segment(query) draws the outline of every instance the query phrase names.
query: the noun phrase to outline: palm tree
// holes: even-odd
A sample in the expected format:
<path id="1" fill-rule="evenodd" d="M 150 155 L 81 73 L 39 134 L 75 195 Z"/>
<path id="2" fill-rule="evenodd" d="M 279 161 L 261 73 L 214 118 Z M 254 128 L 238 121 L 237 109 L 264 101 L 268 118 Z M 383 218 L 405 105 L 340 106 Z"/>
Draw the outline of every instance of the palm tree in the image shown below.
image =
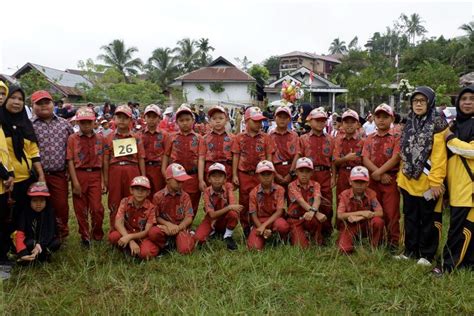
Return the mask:
<path id="1" fill-rule="evenodd" d="M 102 46 L 101 48 L 104 52 L 104 54 L 99 55 L 98 59 L 102 60 L 107 65 L 119 72 L 124 78 L 125 82 L 129 83 L 129 75 L 136 75 L 141 68 L 143 64 L 141 59 L 131 57 L 134 53 L 138 52 L 138 49 L 134 47 L 126 48 L 123 40 L 117 40 L 117 39 L 106 45 Z"/>
<path id="2" fill-rule="evenodd" d="M 248 56 L 244 56 L 242 59 L 238 57 L 235 57 L 234 60 L 240 65 L 242 70 L 246 72 L 247 72 L 250 67 L 250 65 L 253 63 L 246 57 Z"/>
<path id="3" fill-rule="evenodd" d="M 189 38 L 185 38 L 177 42 L 177 48 L 173 49 L 173 53 L 176 53 L 176 56 L 180 64 L 181 71 L 185 73 L 197 69 L 197 65 L 199 56 L 199 52 L 195 48 L 197 42 Z"/>
<path id="4" fill-rule="evenodd" d="M 358 36 L 355 36 L 350 42 L 348 46 L 348 49 L 351 50 L 358 50 Z"/>
<path id="5" fill-rule="evenodd" d="M 179 70 L 177 63 L 177 58 L 172 55 L 172 50 L 169 48 L 158 48 L 153 51 L 151 57 L 150 57 L 146 66 L 151 80 L 159 84 L 161 88 L 166 88 L 172 83 L 174 79 L 178 76 Z"/>
<path id="6" fill-rule="evenodd" d="M 470 22 L 462 25 L 458 28 L 466 32 L 467 37 L 471 39 L 474 37 L 474 21 L 472 21 Z"/>
<path id="7" fill-rule="evenodd" d="M 412 38 L 412 43 L 414 46 L 416 36 L 421 36 L 427 32 L 426 28 L 421 24 L 425 22 L 421 19 L 420 14 L 414 13 L 409 17 L 403 13 L 400 17 L 403 22 L 403 26 L 406 34 L 407 34 L 408 38 Z"/>
<path id="8" fill-rule="evenodd" d="M 330 46 L 329 51 L 330 54 L 343 54 L 347 52 L 347 48 L 345 42 L 339 40 L 341 39 L 337 38 L 335 39 L 334 39 Z"/>
<path id="9" fill-rule="evenodd" d="M 214 51 L 216 49 L 215 48 L 209 45 L 209 39 L 207 38 L 202 38 L 197 42 L 196 43 L 196 47 L 198 48 L 199 52 L 199 60 L 198 62 L 199 66 L 207 66 L 211 60 L 212 58 L 209 53 L 210 51 Z"/>

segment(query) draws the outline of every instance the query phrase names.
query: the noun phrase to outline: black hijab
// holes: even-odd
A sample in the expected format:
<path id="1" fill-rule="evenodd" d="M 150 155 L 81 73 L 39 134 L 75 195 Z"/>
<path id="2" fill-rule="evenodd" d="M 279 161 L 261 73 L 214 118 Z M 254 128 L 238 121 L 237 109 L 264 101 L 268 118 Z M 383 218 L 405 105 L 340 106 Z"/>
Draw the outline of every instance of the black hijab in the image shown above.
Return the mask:
<path id="1" fill-rule="evenodd" d="M 23 110 L 18 113 L 11 113 L 5 108 L 8 101 L 15 92 L 20 92 L 25 102 L 25 94 L 21 87 L 12 84 L 9 88 L 9 93 L 2 107 L 0 107 L 0 121 L 6 137 L 11 137 L 14 151 L 16 159 L 21 162 L 23 158 L 26 159 L 24 152 L 24 139 L 27 139 L 33 142 L 37 142 L 37 140 L 32 123 L 28 117 L 26 110 L 26 105 L 23 106 Z"/>
<path id="2" fill-rule="evenodd" d="M 432 150 L 434 138 L 434 134 L 442 131 L 448 127 L 446 120 L 441 117 L 436 111 L 435 104 L 435 93 L 430 87 L 424 86 L 420 86 L 415 89 L 411 96 L 410 101 L 411 110 L 407 118 L 407 122 L 402 135 L 400 154 L 403 162 L 403 167 L 402 172 L 409 178 L 418 179 L 421 175 L 425 166 L 425 162 L 429 159 Z M 421 94 L 427 98 L 427 112 L 421 116 L 414 114 L 412 102 L 415 95 Z"/>
<path id="3" fill-rule="evenodd" d="M 460 100 L 463 94 L 467 92 L 474 93 L 474 85 L 470 85 L 470 86 L 463 88 L 460 93 L 456 101 L 456 120 L 453 128 L 452 129 L 454 134 L 461 140 L 466 142 L 470 142 L 474 140 L 474 118 L 472 114 L 468 115 L 460 111 Z"/>
<path id="4" fill-rule="evenodd" d="M 35 239 L 42 247 L 46 247 L 54 240 L 56 232 L 56 226 L 55 215 L 49 201 L 47 199 L 45 210 L 44 208 L 41 212 L 37 212 L 32 209 L 29 202 L 27 209 L 21 210 L 20 217 L 18 225 L 18 230 L 24 232 L 27 239 Z"/>

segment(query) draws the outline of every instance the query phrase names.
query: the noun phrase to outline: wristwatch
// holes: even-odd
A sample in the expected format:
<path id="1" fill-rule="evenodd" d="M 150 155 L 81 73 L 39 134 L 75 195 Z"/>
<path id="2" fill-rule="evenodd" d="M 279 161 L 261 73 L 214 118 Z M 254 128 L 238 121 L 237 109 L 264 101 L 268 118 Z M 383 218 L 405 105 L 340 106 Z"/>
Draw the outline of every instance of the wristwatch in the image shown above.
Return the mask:
<path id="1" fill-rule="evenodd" d="M 312 206 L 309 208 L 309 212 L 310 211 L 314 213 L 318 213 L 320 211 L 318 209 Z"/>

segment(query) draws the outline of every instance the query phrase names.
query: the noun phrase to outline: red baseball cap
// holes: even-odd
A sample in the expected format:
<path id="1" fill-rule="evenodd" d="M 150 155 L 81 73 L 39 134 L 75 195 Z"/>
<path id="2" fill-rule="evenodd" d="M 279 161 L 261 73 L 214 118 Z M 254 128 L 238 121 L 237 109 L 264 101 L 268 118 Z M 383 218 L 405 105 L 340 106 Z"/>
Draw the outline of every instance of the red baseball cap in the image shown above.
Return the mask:
<path id="1" fill-rule="evenodd" d="M 384 103 L 382 103 L 375 109 L 374 114 L 375 114 L 382 111 L 390 115 L 390 116 L 394 116 L 394 114 L 392 108 L 388 105 Z"/>
<path id="2" fill-rule="evenodd" d="M 254 121 L 266 120 L 267 118 L 264 116 L 263 115 L 261 109 L 257 107 L 249 107 L 245 112 L 244 117 L 245 121 L 249 120 L 250 119 Z"/>
<path id="3" fill-rule="evenodd" d="M 122 113 L 126 115 L 131 118 L 132 116 L 132 112 L 129 106 L 127 105 L 119 105 L 115 111 L 115 114 Z"/>
<path id="4" fill-rule="evenodd" d="M 194 114 L 191 109 L 187 106 L 185 105 L 181 105 L 177 110 L 176 114 L 176 118 L 180 115 L 184 113 L 186 113 L 191 114 L 194 119 Z"/>
<path id="5" fill-rule="evenodd" d="M 214 113 L 218 112 L 225 113 L 223 114 L 227 115 L 227 113 L 225 109 L 222 107 L 217 105 L 212 107 L 208 110 L 208 116 L 211 117 Z"/>
<path id="6" fill-rule="evenodd" d="M 307 117 L 306 120 L 308 121 L 312 119 L 317 119 L 322 118 L 327 119 L 328 117 L 327 113 L 326 113 L 322 107 L 314 109 L 313 109 Z"/>
<path id="7" fill-rule="evenodd" d="M 44 90 L 38 90 L 40 91 L 36 91 L 31 95 L 31 99 L 32 103 L 35 103 L 43 99 L 53 100 L 49 92 L 48 92 Z"/>
<path id="8" fill-rule="evenodd" d="M 227 173 L 226 169 L 224 165 L 220 163 L 215 163 L 211 165 L 208 170 L 209 174 L 214 171 L 218 171 L 223 173 L 227 175 Z"/>
<path id="9" fill-rule="evenodd" d="M 181 182 L 186 181 L 192 178 L 192 177 L 187 174 L 186 171 L 182 165 L 176 163 L 172 163 L 167 167 L 166 172 L 166 179 L 174 179 Z"/>
<path id="10" fill-rule="evenodd" d="M 347 109 L 342 115 L 342 120 L 349 117 L 353 118 L 357 121 L 359 121 L 359 116 L 357 112 L 351 109 Z"/>
<path id="11" fill-rule="evenodd" d="M 145 115 L 150 112 L 152 112 L 159 116 L 160 118 L 162 115 L 161 109 L 158 106 L 154 104 L 150 104 L 145 108 L 144 115 Z"/>
<path id="12" fill-rule="evenodd" d="M 130 186 L 133 187 L 138 186 L 143 187 L 147 189 L 151 189 L 151 187 L 149 179 L 145 176 L 138 176 L 132 179 Z"/>
<path id="13" fill-rule="evenodd" d="M 369 180 L 369 173 L 368 169 L 362 166 L 357 166 L 353 168 L 352 169 L 350 175 L 350 180 L 353 181 L 360 180 L 368 182 Z"/>
<path id="14" fill-rule="evenodd" d="M 289 107 L 285 106 L 280 106 L 280 108 L 279 106 L 275 112 L 275 116 L 279 114 L 280 113 L 284 113 L 291 117 L 291 111 Z"/>
<path id="15" fill-rule="evenodd" d="M 257 174 L 268 171 L 273 172 L 275 172 L 275 170 L 274 166 L 272 162 L 267 160 L 262 160 L 257 164 L 256 171 Z"/>
<path id="16" fill-rule="evenodd" d="M 34 196 L 38 196 L 49 197 L 50 195 L 48 188 L 45 182 L 36 182 L 32 184 L 31 184 L 29 188 L 28 189 L 27 195 L 32 197 Z"/>
<path id="17" fill-rule="evenodd" d="M 76 111 L 75 118 L 76 121 L 87 120 L 95 121 L 96 120 L 95 113 L 91 108 L 85 107 L 81 107 Z"/>
<path id="18" fill-rule="evenodd" d="M 313 170 L 314 169 L 312 160 L 306 157 L 302 157 L 298 159 L 296 163 L 296 169 L 306 168 L 309 169 Z"/>

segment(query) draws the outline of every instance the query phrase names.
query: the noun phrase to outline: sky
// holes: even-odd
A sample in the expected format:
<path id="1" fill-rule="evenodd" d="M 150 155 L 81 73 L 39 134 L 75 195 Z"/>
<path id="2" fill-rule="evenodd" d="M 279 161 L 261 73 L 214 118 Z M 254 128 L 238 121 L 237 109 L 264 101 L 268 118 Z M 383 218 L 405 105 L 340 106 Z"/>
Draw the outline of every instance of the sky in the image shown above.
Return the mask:
<path id="1" fill-rule="evenodd" d="M 441 35 L 450 38 L 463 35 L 460 25 L 474 20 L 474 0 L 443 1 L 403 0 L 356 1 L 344 0 L 321 1 L 311 0 L 243 0 L 231 1 L 201 0 L 197 1 L 185 0 L 154 1 L 136 0 L 92 0 L 70 1 L 43 0 L 39 1 L 16 0 L 2 3 L 1 21 L 3 26 L 3 33 L 0 37 L 0 73 L 11 74 L 27 62 L 31 62 L 63 70 L 67 68 L 77 69 L 77 61 L 97 57 L 101 52 L 100 47 L 121 38 L 127 46 L 134 46 L 140 50 L 136 55 L 146 61 L 154 49 L 161 47 L 175 47 L 178 40 L 187 37 L 194 39 L 207 38 L 215 49 L 212 53 L 213 57 L 222 56 L 234 63 L 234 58 L 246 56 L 254 63 L 259 63 L 270 56 L 283 54 L 297 50 L 327 55 L 330 44 L 335 37 L 348 43 L 357 35 L 361 46 L 377 31 L 382 33 L 402 14 L 419 13 L 428 32 L 425 37 L 437 37 Z"/>

